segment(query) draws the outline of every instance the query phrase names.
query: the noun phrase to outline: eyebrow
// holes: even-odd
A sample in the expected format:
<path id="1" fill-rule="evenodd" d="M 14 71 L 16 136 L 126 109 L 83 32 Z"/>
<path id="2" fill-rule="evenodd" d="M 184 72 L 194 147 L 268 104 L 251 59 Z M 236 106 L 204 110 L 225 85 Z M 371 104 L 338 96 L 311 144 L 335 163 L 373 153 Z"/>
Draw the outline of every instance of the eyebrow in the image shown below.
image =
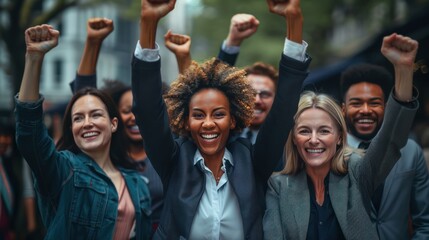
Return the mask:
<path id="1" fill-rule="evenodd" d="M 352 98 L 350 98 L 349 101 L 362 101 L 362 98 L 356 97 Z M 378 100 L 382 100 L 380 101 L 384 100 L 380 97 L 376 97 L 368 99 L 371 101 Z"/>

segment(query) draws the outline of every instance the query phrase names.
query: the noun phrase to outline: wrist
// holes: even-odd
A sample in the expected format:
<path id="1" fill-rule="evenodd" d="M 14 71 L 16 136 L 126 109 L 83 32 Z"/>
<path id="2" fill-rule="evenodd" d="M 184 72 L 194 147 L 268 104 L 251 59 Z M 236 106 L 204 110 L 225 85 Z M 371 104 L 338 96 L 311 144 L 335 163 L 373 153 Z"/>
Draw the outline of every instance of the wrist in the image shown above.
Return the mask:
<path id="1" fill-rule="evenodd" d="M 242 41 L 242 39 L 235 39 L 229 36 L 228 36 L 225 42 L 226 46 L 231 47 L 236 46 L 234 47 L 239 47 L 241 45 Z"/>

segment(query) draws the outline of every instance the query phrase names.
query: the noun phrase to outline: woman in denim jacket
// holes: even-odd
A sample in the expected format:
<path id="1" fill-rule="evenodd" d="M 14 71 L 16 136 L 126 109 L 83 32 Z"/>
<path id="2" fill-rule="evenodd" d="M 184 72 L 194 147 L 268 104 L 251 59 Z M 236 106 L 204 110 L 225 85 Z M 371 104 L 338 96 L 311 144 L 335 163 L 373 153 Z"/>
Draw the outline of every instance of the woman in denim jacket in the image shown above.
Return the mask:
<path id="1" fill-rule="evenodd" d="M 147 186 L 143 178 L 133 169 L 133 164 L 128 161 L 122 122 L 118 120 L 119 114 L 112 100 L 104 93 L 93 88 L 85 88 L 75 94 L 69 103 L 64 117 L 63 136 L 58 143 L 57 150 L 43 123 L 43 112 L 42 105 L 44 98 L 39 95 L 39 80 L 44 55 L 58 44 L 59 33 L 47 24 L 26 29 L 25 37 L 27 46 L 26 63 L 20 91 L 16 98 L 16 114 L 17 142 L 19 149 L 33 171 L 37 195 L 43 221 L 47 229 L 46 239 L 126 239 L 131 238 L 147 240 L 150 232 L 150 198 Z"/>

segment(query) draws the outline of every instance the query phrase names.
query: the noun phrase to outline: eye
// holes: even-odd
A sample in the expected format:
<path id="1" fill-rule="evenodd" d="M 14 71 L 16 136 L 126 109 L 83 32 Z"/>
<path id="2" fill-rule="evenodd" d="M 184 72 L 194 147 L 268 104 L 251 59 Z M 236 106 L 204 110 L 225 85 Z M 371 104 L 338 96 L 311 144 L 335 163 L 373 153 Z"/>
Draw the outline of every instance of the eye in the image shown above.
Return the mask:
<path id="1" fill-rule="evenodd" d="M 332 132 L 328 129 L 321 129 L 320 132 L 321 135 L 327 135 L 331 133 Z"/>
<path id="2" fill-rule="evenodd" d="M 359 107 L 363 104 L 362 103 L 358 102 L 350 102 L 350 104 L 348 105 L 355 107 Z"/>
<path id="3" fill-rule="evenodd" d="M 201 113 L 192 113 L 192 117 L 199 120 L 204 118 L 204 115 Z"/>
<path id="4" fill-rule="evenodd" d="M 297 131 L 298 134 L 303 135 L 307 135 L 311 134 L 311 131 L 307 129 L 301 129 Z"/>
<path id="5" fill-rule="evenodd" d="M 378 101 L 376 102 L 371 102 L 368 104 L 372 107 L 378 107 L 382 105 L 382 103 Z"/>
<path id="6" fill-rule="evenodd" d="M 73 122 L 79 122 L 83 121 L 84 117 L 83 119 L 83 116 L 79 115 L 75 115 L 77 116 L 73 116 L 72 121 Z"/>
<path id="7" fill-rule="evenodd" d="M 215 112 L 214 115 L 214 117 L 218 119 L 222 118 L 226 116 L 226 113 L 222 112 Z"/>

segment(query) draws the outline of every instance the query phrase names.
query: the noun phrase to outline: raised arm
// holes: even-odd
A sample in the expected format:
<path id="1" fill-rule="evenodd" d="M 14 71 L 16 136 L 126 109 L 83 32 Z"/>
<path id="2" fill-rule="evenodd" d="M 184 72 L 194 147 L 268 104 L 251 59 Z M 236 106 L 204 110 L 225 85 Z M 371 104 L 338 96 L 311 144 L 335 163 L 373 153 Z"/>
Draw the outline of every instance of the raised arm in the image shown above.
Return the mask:
<path id="1" fill-rule="evenodd" d="M 188 35 L 176 34 L 172 33 L 170 30 L 164 35 L 165 45 L 172 53 L 174 53 L 178 64 L 179 72 L 180 73 L 182 74 L 191 64 L 192 60 L 190 52 L 191 43 L 191 39 Z"/>
<path id="2" fill-rule="evenodd" d="M 305 47 L 302 43 L 303 41 L 296 36 L 302 36 L 303 18 L 300 7 L 299 0 L 294 0 L 287 3 L 268 0 L 268 5 L 271 12 L 278 14 L 283 17 L 287 25 L 287 38 L 280 63 L 279 70 L 279 79 L 273 105 L 266 119 L 260 129 L 254 147 L 254 160 L 255 168 L 259 175 L 264 179 L 268 179 L 282 157 L 283 149 L 288 135 L 294 124 L 293 117 L 297 110 L 302 84 L 308 74 L 307 70 L 311 60 L 305 53 Z M 291 41 L 292 36 L 296 41 L 301 40 L 301 43 Z M 294 13 L 293 17 L 288 17 L 289 12 Z M 291 26 L 301 26 L 292 28 Z M 296 45 L 291 48 L 291 44 Z"/>
<path id="3" fill-rule="evenodd" d="M 233 16 L 230 23 L 229 32 L 222 46 L 218 55 L 218 59 L 222 60 L 232 66 L 236 64 L 235 63 L 239 53 L 239 48 L 244 40 L 248 38 L 254 34 L 257 30 L 259 25 L 259 20 L 251 14 L 240 13 Z"/>
<path id="4" fill-rule="evenodd" d="M 384 36 L 381 50 L 382 54 L 393 64 L 395 73 L 395 89 L 394 93 L 397 100 L 404 102 L 408 102 L 412 100 L 413 76 L 413 68 L 415 59 L 417 52 L 418 46 L 418 42 L 408 37 L 394 33 L 390 35 L 385 37 Z"/>
<path id="5" fill-rule="evenodd" d="M 162 83 L 161 79 L 159 51 L 155 42 L 156 31 L 159 20 L 173 10 L 175 4 L 175 0 L 156 2 L 146 0 L 142 0 L 141 5 L 140 28 L 140 38 L 135 50 L 132 65 L 132 90 L 134 102 L 132 110 L 136 118 L 136 122 L 145 141 L 145 148 L 148 156 L 157 172 L 165 185 L 174 162 L 171 158 L 174 150 L 174 142 L 171 131 L 169 127 L 169 120 L 165 104 L 162 95 Z"/>
<path id="6" fill-rule="evenodd" d="M 104 40 L 114 29 L 113 21 L 109 19 L 105 18 L 90 18 L 87 22 L 87 36 L 84 49 L 79 66 L 77 70 L 77 75 L 94 75 L 96 72 L 96 68 L 101 47 Z"/>
<path id="7" fill-rule="evenodd" d="M 93 87 L 97 87 L 96 80 L 96 68 L 100 51 L 104 40 L 114 29 L 113 21 L 109 19 L 105 18 L 90 18 L 87 22 L 87 35 L 84 48 L 80 62 L 77 70 L 77 74 L 75 80 L 70 84 L 73 92 L 88 86 Z"/>
<path id="8" fill-rule="evenodd" d="M 301 44 L 303 39 L 302 37 L 303 31 L 302 32 L 303 26 L 303 17 L 302 12 L 300 6 L 300 1 L 298 0 L 283 1 L 273 0 L 266 0 L 269 7 L 270 12 L 285 17 L 287 29 L 286 27 L 286 37 L 290 40 L 297 43 Z"/>
<path id="9" fill-rule="evenodd" d="M 53 48 L 57 46 L 59 36 L 59 32 L 49 25 L 45 24 L 29 28 L 25 32 L 26 51 L 25 60 L 25 67 L 23 76 L 18 97 L 18 100 L 22 102 L 34 102 L 39 100 L 39 87 L 41 71 L 43 61 L 45 54 Z"/>
<path id="10" fill-rule="evenodd" d="M 383 40 L 381 51 L 386 58 L 394 65 L 395 73 L 395 84 L 393 92 L 389 97 L 386 107 L 383 123 L 378 133 L 371 143 L 364 157 L 363 161 L 359 161 L 358 176 L 360 177 L 361 189 L 367 189 L 367 196 L 372 196 L 375 188 L 385 179 L 396 162 L 400 157 L 400 149 L 404 147 L 408 139 L 408 135 L 418 107 L 418 102 L 415 95 L 413 97 L 413 65 L 418 47 L 418 43 L 410 38 L 395 34 L 385 37 Z"/>

